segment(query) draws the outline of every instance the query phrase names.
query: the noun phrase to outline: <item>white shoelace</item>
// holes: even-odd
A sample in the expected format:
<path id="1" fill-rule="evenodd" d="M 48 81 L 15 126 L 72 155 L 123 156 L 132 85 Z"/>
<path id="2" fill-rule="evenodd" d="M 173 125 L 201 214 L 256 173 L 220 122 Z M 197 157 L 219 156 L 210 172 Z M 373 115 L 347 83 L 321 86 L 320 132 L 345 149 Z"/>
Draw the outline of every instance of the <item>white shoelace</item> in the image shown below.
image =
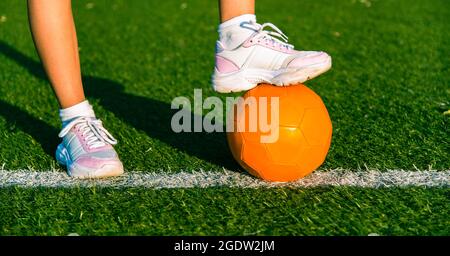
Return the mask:
<path id="1" fill-rule="evenodd" d="M 102 147 L 106 145 L 107 143 L 112 145 L 116 145 L 117 143 L 116 139 L 102 126 L 102 121 L 85 117 L 79 117 L 72 121 L 62 129 L 63 130 L 59 133 L 59 137 L 62 138 L 67 135 L 72 128 L 76 126 L 81 132 L 87 144 L 90 149 Z"/>
<path id="2" fill-rule="evenodd" d="M 288 37 L 277 27 L 274 24 L 270 23 L 259 24 L 255 22 L 251 22 L 249 23 L 241 25 L 245 28 L 248 28 L 253 30 L 257 33 L 254 37 L 254 40 L 263 40 L 267 43 L 271 44 L 273 46 L 281 48 L 286 48 L 287 50 L 292 49 L 294 49 L 294 45 L 288 44 Z M 268 27 L 272 29 L 273 30 L 263 30 Z"/>

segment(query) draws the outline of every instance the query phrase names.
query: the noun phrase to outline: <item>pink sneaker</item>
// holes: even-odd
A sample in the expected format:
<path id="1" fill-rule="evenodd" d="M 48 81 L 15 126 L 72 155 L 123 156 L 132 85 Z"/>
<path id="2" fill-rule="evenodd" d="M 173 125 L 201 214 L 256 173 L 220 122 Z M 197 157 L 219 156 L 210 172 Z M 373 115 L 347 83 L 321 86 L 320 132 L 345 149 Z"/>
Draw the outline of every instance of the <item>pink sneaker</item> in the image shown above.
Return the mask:
<path id="1" fill-rule="evenodd" d="M 116 152 L 113 147 L 117 142 L 107 130 L 102 125 L 101 121 L 93 118 L 81 117 L 70 122 L 58 135 L 64 140 L 58 147 L 56 153 L 56 158 L 59 163 L 67 167 L 69 176 L 80 178 L 97 178 L 117 176 L 121 175 L 124 171 L 123 166 Z"/>
<path id="2" fill-rule="evenodd" d="M 255 22 L 250 22 L 240 26 L 243 28 L 255 31 L 254 33 L 238 47 L 233 49 L 226 49 L 220 41 L 217 41 L 216 64 L 212 80 L 213 87 L 217 92 L 226 93 L 243 91 L 251 89 L 261 83 L 267 83 L 282 86 L 305 82 L 318 76 L 329 70 L 333 64 L 331 58 L 326 52 L 306 51 L 299 51 L 295 50 L 293 45 L 288 44 L 287 36 L 280 31 L 276 26 L 270 23 L 266 23 L 261 25 Z M 274 29 L 272 30 L 263 30 L 267 27 Z"/>

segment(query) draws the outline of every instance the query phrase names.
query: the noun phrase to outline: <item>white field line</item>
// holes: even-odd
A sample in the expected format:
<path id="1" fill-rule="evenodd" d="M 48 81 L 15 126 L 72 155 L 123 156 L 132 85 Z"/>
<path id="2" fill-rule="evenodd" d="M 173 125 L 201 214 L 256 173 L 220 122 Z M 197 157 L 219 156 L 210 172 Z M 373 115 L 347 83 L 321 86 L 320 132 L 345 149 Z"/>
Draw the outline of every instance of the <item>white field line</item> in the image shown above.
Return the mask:
<path id="1" fill-rule="evenodd" d="M 215 171 L 199 171 L 171 173 L 159 172 L 155 173 L 129 172 L 120 177 L 110 179 L 92 180 L 83 180 L 71 178 L 61 171 L 30 171 L 26 170 L 10 171 L 0 169 L 0 188 L 16 186 L 27 188 L 43 187 L 50 188 L 100 187 L 123 188 L 128 188 L 132 187 L 157 189 L 168 188 L 196 188 L 219 187 L 258 188 L 289 187 L 295 187 L 302 188 L 328 186 L 345 186 L 367 188 L 400 187 L 450 187 L 450 170 L 437 171 L 433 170 L 420 171 L 390 170 L 383 171 L 375 170 L 350 170 L 338 169 L 317 171 L 303 179 L 295 182 L 285 183 L 271 183 L 260 180 L 246 174 L 227 170 Z"/>

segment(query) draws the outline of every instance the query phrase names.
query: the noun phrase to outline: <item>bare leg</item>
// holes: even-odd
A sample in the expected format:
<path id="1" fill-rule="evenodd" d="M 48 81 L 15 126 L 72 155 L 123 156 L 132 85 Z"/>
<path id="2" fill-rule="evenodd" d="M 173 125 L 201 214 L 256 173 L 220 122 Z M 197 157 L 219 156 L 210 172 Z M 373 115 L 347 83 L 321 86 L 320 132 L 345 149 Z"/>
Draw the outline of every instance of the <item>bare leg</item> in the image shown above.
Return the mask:
<path id="1" fill-rule="evenodd" d="M 29 21 L 36 47 L 44 67 L 60 104 L 61 108 L 67 108 L 82 102 L 85 100 L 81 77 L 77 38 L 72 13 L 71 4 L 71 0 L 28 0 Z"/>
<path id="2" fill-rule="evenodd" d="M 254 14 L 255 12 L 255 0 L 221 0 L 219 1 L 220 9 L 220 14 L 221 22 L 224 22 L 238 16 L 245 14 Z"/>

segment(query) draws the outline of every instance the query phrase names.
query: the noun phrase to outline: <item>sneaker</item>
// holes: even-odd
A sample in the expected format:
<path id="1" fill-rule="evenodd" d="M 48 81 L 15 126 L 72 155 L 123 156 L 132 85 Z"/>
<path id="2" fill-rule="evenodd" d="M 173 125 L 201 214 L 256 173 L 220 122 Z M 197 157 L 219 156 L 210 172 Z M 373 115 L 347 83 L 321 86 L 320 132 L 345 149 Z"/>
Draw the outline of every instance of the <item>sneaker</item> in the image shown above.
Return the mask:
<path id="1" fill-rule="evenodd" d="M 236 48 L 232 49 L 226 49 L 220 41 L 217 41 L 216 54 L 216 62 L 215 71 L 212 79 L 213 87 L 217 92 L 226 93 L 243 91 L 252 89 L 261 83 L 267 83 L 279 86 L 283 86 L 301 83 L 314 78 L 329 70 L 333 64 L 331 58 L 326 52 L 308 51 L 300 51 L 294 50 L 294 46 L 289 44 L 287 36 L 273 24 L 267 23 L 261 25 L 255 22 L 246 22 L 241 25 L 242 28 L 249 29 L 254 31 L 249 38 Z M 273 30 L 264 30 L 269 27 Z"/>
<path id="2" fill-rule="evenodd" d="M 62 165 L 66 166 L 69 176 L 80 178 L 97 178 L 117 176 L 121 175 L 124 171 L 123 166 L 116 152 L 113 147 L 117 142 L 107 130 L 102 126 L 102 122 L 94 118 L 80 117 L 72 121 L 60 132 L 59 137 L 63 139 L 62 143 L 58 147 L 56 153 L 56 159 Z"/>

